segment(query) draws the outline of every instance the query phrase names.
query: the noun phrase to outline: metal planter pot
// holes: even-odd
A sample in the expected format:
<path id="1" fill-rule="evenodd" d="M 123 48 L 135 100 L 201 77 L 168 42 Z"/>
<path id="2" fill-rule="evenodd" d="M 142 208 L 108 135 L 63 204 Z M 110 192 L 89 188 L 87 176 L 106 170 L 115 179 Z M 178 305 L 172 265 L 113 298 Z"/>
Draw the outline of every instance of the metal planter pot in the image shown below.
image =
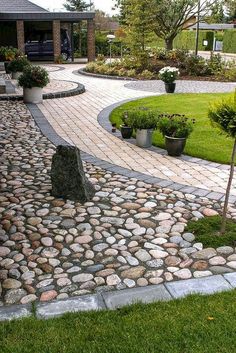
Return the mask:
<path id="1" fill-rule="evenodd" d="M 165 143 L 168 154 L 168 155 L 178 157 L 176 156 L 180 156 L 183 152 L 186 144 L 186 138 L 177 138 L 166 136 L 165 137 Z"/>
<path id="2" fill-rule="evenodd" d="M 23 91 L 23 99 L 25 103 L 33 103 L 37 104 L 42 102 L 43 100 L 42 88 L 36 87 L 32 87 L 34 88 L 24 88 Z"/>
<path id="3" fill-rule="evenodd" d="M 132 137 L 133 129 L 132 127 L 128 127 L 128 126 L 121 125 L 120 128 L 121 134 L 123 139 L 130 139 Z"/>
<path id="4" fill-rule="evenodd" d="M 152 138 L 153 130 L 140 129 L 142 130 L 136 130 L 136 145 L 143 148 L 147 148 L 152 146 Z"/>

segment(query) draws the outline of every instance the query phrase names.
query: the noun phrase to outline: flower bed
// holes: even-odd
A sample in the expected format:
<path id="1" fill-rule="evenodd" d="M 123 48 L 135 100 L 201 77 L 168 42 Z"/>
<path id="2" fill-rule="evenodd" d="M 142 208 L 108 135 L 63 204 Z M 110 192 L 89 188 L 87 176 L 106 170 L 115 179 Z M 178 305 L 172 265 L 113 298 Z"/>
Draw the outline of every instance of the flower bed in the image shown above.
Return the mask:
<path id="1" fill-rule="evenodd" d="M 215 55 L 211 55 L 211 59 L 205 59 L 200 56 L 196 56 L 183 50 L 178 50 L 166 51 L 162 49 L 148 53 L 146 57 L 141 59 L 127 56 L 121 60 L 116 60 L 110 63 L 107 63 L 104 58 L 99 57 L 97 61 L 88 64 L 85 69 L 86 72 L 95 74 L 122 77 L 133 78 L 143 80 L 159 79 L 159 71 L 166 67 L 176 67 L 179 71 L 180 79 L 188 79 L 225 81 L 234 82 L 236 79 L 236 69 L 235 62 L 225 62 L 219 54 Z"/>

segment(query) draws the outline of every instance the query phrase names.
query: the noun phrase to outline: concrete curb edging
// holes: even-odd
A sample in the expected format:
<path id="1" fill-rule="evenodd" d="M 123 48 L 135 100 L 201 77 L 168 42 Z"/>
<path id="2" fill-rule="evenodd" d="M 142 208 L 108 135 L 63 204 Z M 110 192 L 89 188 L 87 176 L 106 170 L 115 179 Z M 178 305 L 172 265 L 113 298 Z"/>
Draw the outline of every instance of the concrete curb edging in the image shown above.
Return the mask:
<path id="1" fill-rule="evenodd" d="M 87 72 L 83 69 L 80 69 L 73 72 L 72 72 L 73 74 L 82 75 L 95 78 L 101 78 L 114 80 L 129 81 L 138 81 L 137 79 L 128 77 L 124 77 L 116 76 L 106 75 L 98 74 Z"/>
<path id="2" fill-rule="evenodd" d="M 94 294 L 54 301 L 42 303 L 37 303 L 33 312 L 31 305 L 16 305 L 0 308 L 0 321 L 9 321 L 15 319 L 26 318 L 34 315 L 39 319 L 48 319 L 60 316 L 67 313 L 73 313 L 87 311 L 112 310 L 137 303 L 152 303 L 162 301 L 168 301 L 185 297 L 192 294 L 208 295 L 222 292 L 232 290 L 236 287 L 236 272 L 220 275 L 215 275 L 208 277 L 183 280 L 151 286 L 126 289 L 122 290 L 117 290 L 109 292 L 102 292 Z"/>
<path id="3" fill-rule="evenodd" d="M 62 91 L 53 93 L 45 93 L 43 94 L 43 98 L 44 100 L 49 99 L 62 98 L 74 96 L 81 94 L 85 92 L 85 86 L 77 82 L 72 82 L 74 83 L 78 86 L 77 87 L 66 91 Z M 23 99 L 23 95 L 11 95 L 1 96 L 0 94 L 0 101 L 20 101 Z M 59 80 L 62 81 L 64 80 Z"/>

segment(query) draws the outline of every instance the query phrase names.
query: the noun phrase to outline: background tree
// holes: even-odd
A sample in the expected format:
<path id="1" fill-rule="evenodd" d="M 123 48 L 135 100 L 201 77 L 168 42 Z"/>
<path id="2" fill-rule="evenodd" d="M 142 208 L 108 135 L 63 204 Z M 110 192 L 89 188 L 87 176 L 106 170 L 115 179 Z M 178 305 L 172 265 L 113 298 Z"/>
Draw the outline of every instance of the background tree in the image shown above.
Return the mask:
<path id="1" fill-rule="evenodd" d="M 213 0 L 207 0 L 202 1 L 198 0 L 155 0 L 156 5 L 152 11 L 154 11 L 156 16 L 155 19 L 155 28 L 154 30 L 157 36 L 165 40 L 166 49 L 170 50 L 173 49 L 173 42 L 175 38 L 182 30 L 188 28 L 194 23 L 192 22 L 196 23 L 201 20 L 207 15 L 208 15 L 215 1 Z"/>
<path id="2" fill-rule="evenodd" d="M 206 21 L 209 23 L 224 23 L 226 19 L 225 15 L 224 6 L 224 1 L 220 0 L 217 1 L 216 0 L 212 6 L 210 15 L 206 17 Z"/>
<path id="3" fill-rule="evenodd" d="M 232 22 L 236 23 L 236 1 L 234 0 L 225 0 L 224 3 L 226 15 L 227 22 Z"/>
<path id="4" fill-rule="evenodd" d="M 88 10 L 92 4 L 85 2 L 87 1 L 81 0 L 66 0 L 66 3 L 63 5 L 67 11 L 75 12 L 75 11 L 79 12 L 83 12 Z M 82 44 L 81 32 L 82 26 L 82 22 L 80 21 L 77 26 L 77 28 L 79 35 L 79 50 L 81 54 Z"/>
<path id="5" fill-rule="evenodd" d="M 235 163 L 236 153 L 236 92 L 235 90 L 234 100 L 233 98 L 226 100 L 224 100 L 220 103 L 212 107 L 209 111 L 209 117 L 214 124 L 215 124 L 229 136 L 231 136 L 234 140 L 231 159 L 229 179 L 228 181 L 225 198 L 223 211 L 222 222 L 220 233 L 224 234 L 226 230 L 226 219 L 227 215 L 230 192 L 234 174 Z"/>

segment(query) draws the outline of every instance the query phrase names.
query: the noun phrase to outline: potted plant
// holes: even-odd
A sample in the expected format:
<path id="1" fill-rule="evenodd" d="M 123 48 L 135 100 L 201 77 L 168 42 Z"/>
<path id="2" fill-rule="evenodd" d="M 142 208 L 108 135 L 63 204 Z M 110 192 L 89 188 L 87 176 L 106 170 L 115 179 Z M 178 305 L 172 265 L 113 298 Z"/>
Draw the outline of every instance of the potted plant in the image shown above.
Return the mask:
<path id="1" fill-rule="evenodd" d="M 23 87 L 23 94 L 24 102 L 27 103 L 38 103 L 42 102 L 43 97 L 42 94 L 42 89 L 50 82 L 48 72 L 43 68 L 39 66 L 34 66 L 30 65 L 25 68 L 22 74 L 19 78 L 18 80 L 19 86 Z"/>
<path id="2" fill-rule="evenodd" d="M 141 109 L 137 110 L 131 111 L 129 113 L 130 125 L 135 131 L 136 129 L 136 145 L 140 147 L 145 148 L 151 147 L 152 143 L 152 138 L 153 130 L 155 130 L 157 126 L 157 114 L 153 111 L 146 109 Z"/>
<path id="3" fill-rule="evenodd" d="M 123 123 L 120 127 L 121 134 L 123 139 L 130 139 L 132 137 L 133 129 L 130 125 L 131 123 L 128 112 L 124 112 L 124 113 L 121 118 Z"/>
<path id="4" fill-rule="evenodd" d="M 28 61 L 26 56 L 21 56 L 14 58 L 9 64 L 8 69 L 12 74 L 12 79 L 18 79 L 20 75 L 21 75 L 25 68 L 26 67 L 30 65 L 29 61 Z"/>
<path id="5" fill-rule="evenodd" d="M 186 142 L 186 140 L 189 136 L 193 130 L 193 125 L 195 121 L 194 119 L 189 119 L 184 115 L 174 114 L 172 115 L 164 114 L 159 116 L 158 127 L 162 134 L 165 138 L 165 143 L 168 155 L 173 156 L 180 156 L 184 150 Z"/>
<path id="6" fill-rule="evenodd" d="M 168 67 L 170 66 L 162 68 L 159 72 L 159 77 L 165 84 L 165 89 L 167 93 L 174 93 L 176 86 L 175 80 L 179 77 L 180 72 L 179 71 L 176 67 Z"/>
<path id="7" fill-rule="evenodd" d="M 9 74 L 11 73 L 9 69 L 8 68 L 11 61 L 15 58 L 23 55 L 17 48 L 11 47 L 3 47 L 1 54 L 3 55 L 4 59 L 4 65 L 6 73 Z"/>

